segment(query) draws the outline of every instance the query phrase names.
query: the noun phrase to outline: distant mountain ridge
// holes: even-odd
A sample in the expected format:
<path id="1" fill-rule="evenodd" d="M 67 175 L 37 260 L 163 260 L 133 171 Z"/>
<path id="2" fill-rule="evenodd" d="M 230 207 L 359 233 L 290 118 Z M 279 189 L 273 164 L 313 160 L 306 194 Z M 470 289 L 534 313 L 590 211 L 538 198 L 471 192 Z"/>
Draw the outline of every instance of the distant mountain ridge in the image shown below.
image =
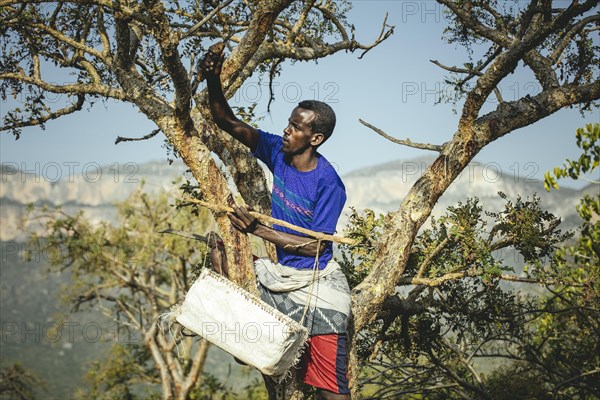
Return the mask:
<path id="1" fill-rule="evenodd" d="M 113 221 L 117 218 L 114 203 L 125 199 L 144 182 L 144 190 L 150 194 L 163 190 L 178 190 L 174 181 L 184 175 L 187 167 L 180 162 L 170 164 L 160 161 L 141 164 L 126 163 L 102 166 L 91 164 L 78 171 L 68 170 L 67 166 L 53 165 L 38 168 L 38 172 L 46 172 L 46 175 L 21 170 L 14 164 L 1 164 L 0 171 L 0 241 L 21 240 L 25 237 L 19 226 L 19 222 L 28 204 L 60 206 L 67 212 L 76 212 L 81 210 L 94 221 L 106 220 Z M 536 193 L 541 197 L 543 207 L 562 217 L 566 227 L 572 227 L 578 224 L 575 207 L 583 193 L 591 192 L 591 186 L 581 190 L 563 188 L 559 191 L 546 192 L 541 181 L 516 174 L 503 173 L 497 164 L 481 164 L 475 161 L 468 166 L 442 197 L 434 210 L 434 214 L 440 214 L 449 206 L 477 195 L 486 210 L 501 211 L 504 201 L 497 194 L 500 190 L 513 199 L 518 195 L 526 197 Z M 432 156 L 408 160 L 398 160 L 357 170 L 343 176 L 348 196 L 346 209 L 338 227 L 338 232 L 345 226 L 350 205 L 358 210 L 369 208 L 379 213 L 397 210 L 408 191 L 432 161 Z"/>
<path id="2" fill-rule="evenodd" d="M 61 206 L 66 213 L 74 213 L 81 210 L 94 221 L 106 220 L 116 221 L 115 203 L 124 200 L 144 183 L 143 190 L 150 194 L 157 193 L 162 190 L 174 190 L 178 186 L 173 182 L 184 175 L 186 168 L 181 162 L 172 164 L 156 161 L 142 164 L 128 163 L 103 166 L 92 163 L 77 171 L 68 166 L 55 163 L 49 167 L 43 166 L 31 171 L 22 171 L 13 164 L 2 164 L 0 168 L 0 219 L 2 223 L 0 227 L 0 241 L 23 240 L 25 236 L 19 224 L 28 204 L 55 206 Z"/>
<path id="3" fill-rule="evenodd" d="M 592 184 L 581 190 L 561 187 L 561 190 L 546 191 L 542 182 L 525 174 L 519 175 L 519 170 L 511 174 L 503 172 L 497 163 L 484 164 L 474 161 L 461 173 L 439 200 L 434 210 L 434 215 L 443 212 L 448 206 L 455 205 L 460 201 L 464 202 L 469 197 L 478 197 L 484 208 L 494 212 L 503 209 L 504 200 L 497 193 L 501 191 L 511 198 L 516 198 L 519 194 L 523 197 L 530 197 L 535 193 L 541 198 L 543 207 L 561 216 L 570 217 L 575 214 L 575 207 L 582 195 L 593 190 Z M 434 159 L 433 157 L 423 157 L 411 160 L 398 160 L 354 171 L 346 175 L 344 179 L 349 197 L 349 203 L 354 205 L 357 209 L 370 208 L 377 212 L 384 213 L 398 209 L 402 201 L 410 189 Z"/>

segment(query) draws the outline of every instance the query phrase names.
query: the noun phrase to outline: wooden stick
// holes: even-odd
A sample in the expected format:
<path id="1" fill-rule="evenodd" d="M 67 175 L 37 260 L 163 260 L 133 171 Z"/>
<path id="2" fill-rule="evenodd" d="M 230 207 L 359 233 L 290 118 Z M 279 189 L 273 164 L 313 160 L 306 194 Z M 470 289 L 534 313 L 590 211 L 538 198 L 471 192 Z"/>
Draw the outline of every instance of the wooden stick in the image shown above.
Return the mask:
<path id="1" fill-rule="evenodd" d="M 186 238 L 201 241 L 205 243 L 208 243 L 208 238 L 204 236 L 193 233 L 190 233 L 182 231 L 169 228 L 160 231 L 157 233 L 167 233 L 177 235 Z"/>
<path id="2" fill-rule="evenodd" d="M 249 213 L 260 221 L 278 225 L 288 228 L 307 235 L 316 239 L 331 241 L 346 244 L 355 244 L 355 241 L 351 239 L 339 236 L 331 235 L 313 231 L 305 228 L 300 227 L 284 221 L 253 211 L 249 211 Z M 193 199 L 186 199 L 184 202 L 194 203 L 210 209 L 216 212 L 234 212 L 233 207 L 210 203 L 201 200 Z"/>

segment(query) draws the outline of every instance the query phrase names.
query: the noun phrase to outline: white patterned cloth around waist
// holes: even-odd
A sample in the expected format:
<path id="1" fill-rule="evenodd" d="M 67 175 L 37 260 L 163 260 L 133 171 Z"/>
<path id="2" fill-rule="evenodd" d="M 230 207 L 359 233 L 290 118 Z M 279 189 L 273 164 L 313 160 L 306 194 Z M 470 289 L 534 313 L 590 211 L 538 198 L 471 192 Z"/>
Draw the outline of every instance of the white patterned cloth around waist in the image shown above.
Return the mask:
<path id="1" fill-rule="evenodd" d="M 310 270 L 299 270 L 271 262 L 269 259 L 262 258 L 255 261 L 255 268 L 261 294 L 261 299 L 298 322 L 302 322 L 302 318 L 306 311 L 303 324 L 309 331 L 310 335 L 337 333 L 346 333 L 350 312 L 350 290 L 346 279 L 338 263 L 332 259 L 323 270 L 316 271 Z"/>

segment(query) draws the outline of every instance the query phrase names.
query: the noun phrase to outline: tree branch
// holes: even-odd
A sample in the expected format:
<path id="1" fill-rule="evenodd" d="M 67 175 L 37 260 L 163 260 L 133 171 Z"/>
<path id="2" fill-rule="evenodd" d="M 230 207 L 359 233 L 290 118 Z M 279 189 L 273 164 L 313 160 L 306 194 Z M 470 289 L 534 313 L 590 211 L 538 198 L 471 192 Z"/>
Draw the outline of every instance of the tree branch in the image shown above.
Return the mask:
<path id="1" fill-rule="evenodd" d="M 204 369 L 204 367 L 210 346 L 210 343 L 205 339 L 201 338 L 198 345 L 198 348 L 194 357 L 191 368 L 186 377 L 182 386 L 180 400 L 184 400 L 188 398 L 186 394 L 198 383 L 199 376 Z"/>
<path id="2" fill-rule="evenodd" d="M 275 0 L 267 2 L 260 2 L 250 21 L 247 31 L 238 45 L 224 63 L 221 76 L 226 89 L 235 82 L 238 75 L 246 70 L 248 74 L 251 73 L 245 66 L 250 61 L 261 46 L 271 26 L 283 9 L 290 5 L 293 0 Z"/>
<path id="3" fill-rule="evenodd" d="M 191 105 L 191 83 L 186 69 L 182 62 L 178 49 L 179 41 L 179 37 L 171 31 L 170 22 L 166 14 L 162 1 L 158 0 L 153 0 L 150 9 L 150 13 L 156 21 L 157 28 L 156 37 L 157 41 L 161 50 L 161 54 L 165 68 L 171 79 L 175 90 L 174 102 L 175 106 L 175 117 L 185 131 L 188 132 L 193 129 L 193 122 L 190 115 Z"/>
<path id="4" fill-rule="evenodd" d="M 426 259 L 422 262 L 416 275 L 416 279 L 421 278 L 432 259 L 440 253 L 448 243 L 450 238 L 446 237 L 438 244 L 434 250 L 427 255 Z"/>
<path id="5" fill-rule="evenodd" d="M 162 332 L 158 332 L 155 336 L 158 344 L 166 358 L 166 364 L 169 369 L 171 375 L 176 382 L 180 382 L 183 381 L 184 373 L 180 363 L 174 356 L 173 351 L 175 344 L 174 342 L 168 343 L 165 337 Z"/>
<path id="6" fill-rule="evenodd" d="M 493 48 L 495 47 L 494 51 L 489 55 L 483 63 L 474 70 L 475 71 L 482 72 L 489 64 L 495 60 L 498 55 L 502 53 L 502 47 L 495 44 L 494 44 L 492 48 L 487 51 L 489 52 Z M 457 83 L 459 87 L 463 85 L 469 80 L 475 76 L 479 76 L 476 74 L 471 74 Z"/>
<path id="7" fill-rule="evenodd" d="M 480 398 L 491 400 L 490 395 L 486 391 L 479 387 L 468 382 L 461 377 L 456 374 L 453 370 L 448 367 L 440 360 L 434 355 L 432 350 L 428 350 L 427 352 L 435 365 L 441 369 L 453 380 L 459 384 L 466 389 L 470 390 L 478 394 Z"/>
<path id="8" fill-rule="evenodd" d="M 582 31 L 585 26 L 591 23 L 600 21 L 600 15 L 596 14 L 595 15 L 589 16 L 583 19 L 577 23 L 572 25 L 562 36 L 560 40 L 549 57 L 551 63 L 556 64 L 559 60 L 560 57 L 568 46 L 571 41 L 576 34 Z"/>
<path id="9" fill-rule="evenodd" d="M 50 120 L 56 119 L 62 116 L 74 113 L 81 110 L 85 100 L 85 94 L 77 94 L 77 102 L 68 107 L 63 108 L 53 112 L 49 112 L 45 115 L 25 121 L 18 122 L 8 125 L 0 126 L 0 131 L 16 129 L 29 126 L 43 125 L 46 122 Z"/>
<path id="10" fill-rule="evenodd" d="M 524 37 L 531 24 L 534 19 L 535 14 L 539 12 L 538 5 L 538 0 L 532 0 L 529 4 L 527 8 L 521 16 L 519 23 L 519 31 L 516 36 L 517 39 L 520 40 Z"/>
<path id="11" fill-rule="evenodd" d="M 354 40 L 354 27 L 352 34 L 352 41 L 356 45 L 350 50 L 359 49 L 364 50 L 362 54 L 357 58 L 362 59 L 366 53 L 384 41 L 394 33 L 395 26 L 388 26 L 387 23 L 388 13 L 386 13 L 382 26 L 380 33 L 377 39 L 369 45 L 364 45 L 359 43 Z M 387 30 L 386 32 L 386 28 L 390 28 Z"/>
<path id="12" fill-rule="evenodd" d="M 505 76 L 515 69 L 520 59 L 527 53 L 541 43 L 551 34 L 559 31 L 566 26 L 571 19 L 588 11 L 598 0 L 590 1 L 583 4 L 572 4 L 562 13 L 550 21 L 536 24 L 533 29 L 521 32 L 523 36 L 522 40 L 516 41 L 511 40 L 496 30 L 484 26 L 472 15 L 466 10 L 449 0 L 438 0 L 443 4 L 450 8 L 463 23 L 474 31 L 508 49 L 498 56 L 492 65 L 477 81 L 476 85 L 467 96 L 459 124 L 459 129 L 468 129 L 478 116 L 480 110 L 488 96 Z M 525 13 L 532 16 L 539 11 L 533 4 Z M 526 22 L 521 26 L 529 26 Z"/>
<path id="13" fill-rule="evenodd" d="M 102 56 L 105 58 L 109 56 L 112 52 L 109 38 L 106 30 L 106 26 L 104 16 L 104 12 L 102 7 L 98 7 L 97 12 L 98 29 L 100 40 L 102 44 Z"/>
<path id="14" fill-rule="evenodd" d="M 483 75 L 483 74 L 480 70 L 468 69 L 466 68 L 452 67 L 441 64 L 439 61 L 435 60 L 430 60 L 430 62 L 443 69 L 450 72 L 454 72 L 457 73 L 474 75 L 479 76 Z"/>
<path id="15" fill-rule="evenodd" d="M 510 47 L 513 41 L 509 36 L 496 29 L 487 26 L 481 23 L 470 11 L 468 7 L 464 7 L 460 4 L 456 3 L 452 0 L 436 0 L 441 4 L 449 8 L 452 12 L 461 22 L 463 24 L 477 34 L 495 43 L 501 47 L 508 48 Z"/>
<path id="16" fill-rule="evenodd" d="M 482 76 L 483 72 L 480 71 L 487 65 L 487 62 L 478 69 L 464 69 L 462 68 L 445 66 L 436 60 L 431 60 L 429 61 L 441 68 L 450 72 L 465 74 L 469 74 L 466 78 L 459 82 L 458 86 L 461 86 L 474 76 Z M 497 98 L 500 103 L 504 101 L 500 91 L 497 87 L 493 89 Z M 497 51 L 488 59 L 488 62 L 494 59 L 501 52 Z"/>
<path id="17" fill-rule="evenodd" d="M 348 40 L 348 35 L 346 30 L 342 22 L 335 15 L 330 9 L 323 5 L 319 3 L 315 4 L 315 8 L 321 12 L 324 17 L 333 23 L 336 27 L 338 31 L 341 36 L 342 40 Z"/>
<path id="18" fill-rule="evenodd" d="M 368 45 L 361 44 L 353 38 L 343 40 L 329 44 L 324 44 L 313 47 L 300 47 L 274 42 L 265 48 L 265 56 L 280 58 L 286 58 L 296 60 L 312 60 L 325 57 L 340 51 L 345 50 L 355 51 L 357 49 L 365 50 L 359 58 L 362 58 L 366 52 L 370 50 L 388 38 L 394 32 L 392 27 L 386 31 L 377 39 L 372 43 Z"/>
<path id="19" fill-rule="evenodd" d="M 482 380 L 479 374 L 475 370 L 472 365 L 470 361 L 464 358 L 464 354 L 459 351 L 453 346 L 443 337 L 440 342 L 447 347 L 450 351 L 454 353 L 459 360 L 471 373 L 479 385 L 482 386 L 483 384 Z"/>
<path id="20" fill-rule="evenodd" d="M 186 238 L 203 242 L 204 243 L 208 243 L 208 238 L 204 236 L 193 233 L 190 233 L 182 231 L 169 228 L 157 232 L 160 233 L 165 233 L 177 235 Z"/>
<path id="21" fill-rule="evenodd" d="M 226 0 L 220 4 L 216 7 L 208 14 L 201 20 L 185 32 L 184 32 L 179 35 L 179 39 L 182 40 L 192 35 L 215 16 L 217 13 L 230 4 L 234 0 Z"/>
<path id="22" fill-rule="evenodd" d="M 525 62 L 532 70 L 543 89 L 549 89 L 560 86 L 559 81 L 555 71 L 552 69 L 553 64 L 549 58 L 543 56 L 536 50 L 531 50 L 525 54 L 523 58 Z"/>
<path id="23" fill-rule="evenodd" d="M 573 377 L 572 377 L 557 385 L 550 391 L 552 392 L 556 392 L 562 387 L 571 383 L 587 376 L 588 376 L 600 373 L 600 368 L 596 368 L 596 369 L 585 372 Z"/>
<path id="24" fill-rule="evenodd" d="M 384 224 L 384 234 L 376 249 L 376 264 L 368 276 L 352 290 L 352 309 L 355 320 L 355 329 L 359 331 L 376 316 L 381 305 L 401 280 L 408 261 L 411 247 L 418 231 L 430 214 L 438 199 L 475 156 L 481 148 L 502 136 L 519 128 L 533 123 L 565 107 L 576 104 L 587 103 L 600 98 L 600 80 L 586 85 L 567 85 L 557 88 L 545 90 L 536 96 L 500 104 L 496 110 L 478 119 L 468 126 L 461 126 L 450 142 L 446 143 L 440 155 L 425 171 L 405 197 L 398 211 L 389 213 Z M 455 275 L 451 279 L 460 277 Z"/>
<path id="25" fill-rule="evenodd" d="M 150 133 L 140 138 L 130 138 L 118 136 L 116 140 L 115 141 L 115 145 L 121 142 L 134 141 L 140 141 L 149 139 L 157 135 L 160 131 L 160 129 L 155 129 Z"/>
<path id="26" fill-rule="evenodd" d="M 569 84 L 543 91 L 535 96 L 528 96 L 513 102 L 507 102 L 500 104 L 496 110 L 479 118 L 475 124 L 478 128 L 483 130 L 486 142 L 497 139 L 517 129 L 531 124 L 563 108 L 578 104 L 585 104 L 600 99 L 600 80 L 585 85 Z"/>
<path id="27" fill-rule="evenodd" d="M 314 43 L 309 47 L 299 47 L 292 44 L 278 41 L 258 43 L 257 48 L 252 48 L 246 43 L 256 38 L 246 35 L 224 63 L 222 76 L 226 96 L 231 97 L 249 75 L 253 72 L 257 65 L 268 59 L 312 60 L 328 56 L 342 50 L 352 50 L 361 49 L 366 51 L 375 47 L 389 37 L 393 32 L 393 27 L 385 31 L 387 25 L 383 25 L 382 32 L 377 40 L 368 45 L 361 44 L 347 34 L 341 22 L 336 20 L 335 16 L 322 6 L 320 11 L 324 12 L 341 31 L 342 40 L 331 44 Z M 197 103 L 204 103 L 204 95 L 195 98 Z M 237 67 L 238 68 L 235 74 L 228 72 Z M 251 25 L 248 30 L 252 29 Z M 240 65 L 243 60 L 244 64 Z"/>
<path id="28" fill-rule="evenodd" d="M 459 280 L 468 277 L 479 277 L 484 275 L 486 271 L 480 270 L 469 270 L 467 271 L 449 273 L 436 278 L 421 278 L 417 277 L 409 278 L 403 278 L 397 283 L 400 285 L 423 285 L 431 287 L 439 286 L 450 281 Z M 519 283 L 539 284 L 545 286 L 551 286 L 564 284 L 564 282 L 557 280 L 541 280 L 504 274 L 496 276 L 500 280 Z M 569 283 L 568 286 L 573 287 L 583 287 L 585 284 L 575 283 Z"/>
<path id="29" fill-rule="evenodd" d="M 165 361 L 156 341 L 157 329 L 157 324 L 152 324 L 152 327 L 145 333 L 145 341 L 158 368 L 162 383 L 162 393 L 163 399 L 172 399 L 171 388 L 173 384 L 172 379 Z"/>
<path id="30" fill-rule="evenodd" d="M 304 25 L 308 16 L 316 1 L 317 0 L 307 0 L 305 5 L 297 21 L 291 28 L 285 44 L 289 46 L 293 44 L 299 32 Z M 334 17 L 332 13 L 328 13 L 329 16 Z M 326 15 L 324 11 L 320 11 L 325 15 Z"/>
<path id="31" fill-rule="evenodd" d="M 144 114 L 159 126 L 166 124 L 166 120 L 173 116 L 173 109 L 150 85 L 138 72 L 134 67 L 130 52 L 130 41 L 129 24 L 124 20 L 115 16 L 116 21 L 115 26 L 115 30 L 117 41 L 116 57 L 112 68 L 117 80 L 124 91 L 128 100 L 137 105 Z"/>
<path id="32" fill-rule="evenodd" d="M 6 6 L 22 4 L 41 4 L 50 3 L 54 4 L 57 2 L 54 0 L 0 0 L 0 6 Z M 83 4 L 88 5 L 95 5 L 107 7 L 112 9 L 112 3 L 108 0 L 65 0 L 61 3 Z"/>
<path id="33" fill-rule="evenodd" d="M 106 64 L 109 65 L 110 61 L 104 57 L 102 53 L 91 47 L 86 46 L 84 43 L 75 40 L 67 36 L 61 32 L 43 24 L 37 23 L 30 23 L 28 26 L 39 30 L 48 34 L 57 40 L 68 45 L 74 49 L 81 51 L 94 57 Z"/>
<path id="34" fill-rule="evenodd" d="M 81 95 L 94 94 L 105 97 L 121 100 L 126 100 L 126 95 L 122 90 L 102 85 L 94 84 L 77 84 L 55 85 L 33 77 L 25 75 L 21 73 L 5 72 L 7 73 L 0 73 L 0 79 L 13 80 L 36 86 L 49 92 L 56 93 Z"/>
<path id="35" fill-rule="evenodd" d="M 390 136 L 380 129 L 366 122 L 359 118 L 359 122 L 364 125 L 371 129 L 383 137 L 393 142 L 394 143 L 406 146 L 424 150 L 429 150 L 438 152 L 442 152 L 444 148 L 445 144 L 441 145 L 436 145 L 424 143 L 419 143 L 413 142 L 408 139 L 403 140 L 394 138 L 395 137 Z"/>

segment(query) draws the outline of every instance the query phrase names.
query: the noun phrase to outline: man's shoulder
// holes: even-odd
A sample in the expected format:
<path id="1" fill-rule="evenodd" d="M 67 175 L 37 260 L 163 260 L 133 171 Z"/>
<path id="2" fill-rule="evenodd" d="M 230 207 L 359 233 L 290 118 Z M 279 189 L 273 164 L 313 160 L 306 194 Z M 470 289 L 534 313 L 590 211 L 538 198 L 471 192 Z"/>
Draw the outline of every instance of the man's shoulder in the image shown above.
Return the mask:
<path id="1" fill-rule="evenodd" d="M 278 154 L 281 153 L 281 149 L 283 144 L 281 136 L 275 135 L 261 129 L 257 129 L 258 135 L 258 142 L 256 148 L 252 153 L 256 157 L 267 164 L 268 168 L 272 170 L 278 158 Z"/>
<path id="2" fill-rule="evenodd" d="M 270 143 L 278 143 L 282 141 L 282 137 L 278 135 L 273 134 L 267 131 L 258 128 L 257 131 L 259 135 L 260 140 L 265 140 L 269 142 Z"/>
<path id="3" fill-rule="evenodd" d="M 327 160 L 328 159 L 319 153 L 319 162 L 321 166 L 321 172 L 319 175 L 320 180 L 322 184 L 335 185 L 340 186 L 345 189 L 345 187 L 341 178 L 338 173 L 338 169 L 337 165 L 333 164 Z"/>
<path id="4" fill-rule="evenodd" d="M 260 136 L 263 136 L 269 139 L 276 140 L 281 140 L 284 139 L 280 136 L 270 132 L 264 130 L 259 128 L 256 129 L 256 130 Z"/>

